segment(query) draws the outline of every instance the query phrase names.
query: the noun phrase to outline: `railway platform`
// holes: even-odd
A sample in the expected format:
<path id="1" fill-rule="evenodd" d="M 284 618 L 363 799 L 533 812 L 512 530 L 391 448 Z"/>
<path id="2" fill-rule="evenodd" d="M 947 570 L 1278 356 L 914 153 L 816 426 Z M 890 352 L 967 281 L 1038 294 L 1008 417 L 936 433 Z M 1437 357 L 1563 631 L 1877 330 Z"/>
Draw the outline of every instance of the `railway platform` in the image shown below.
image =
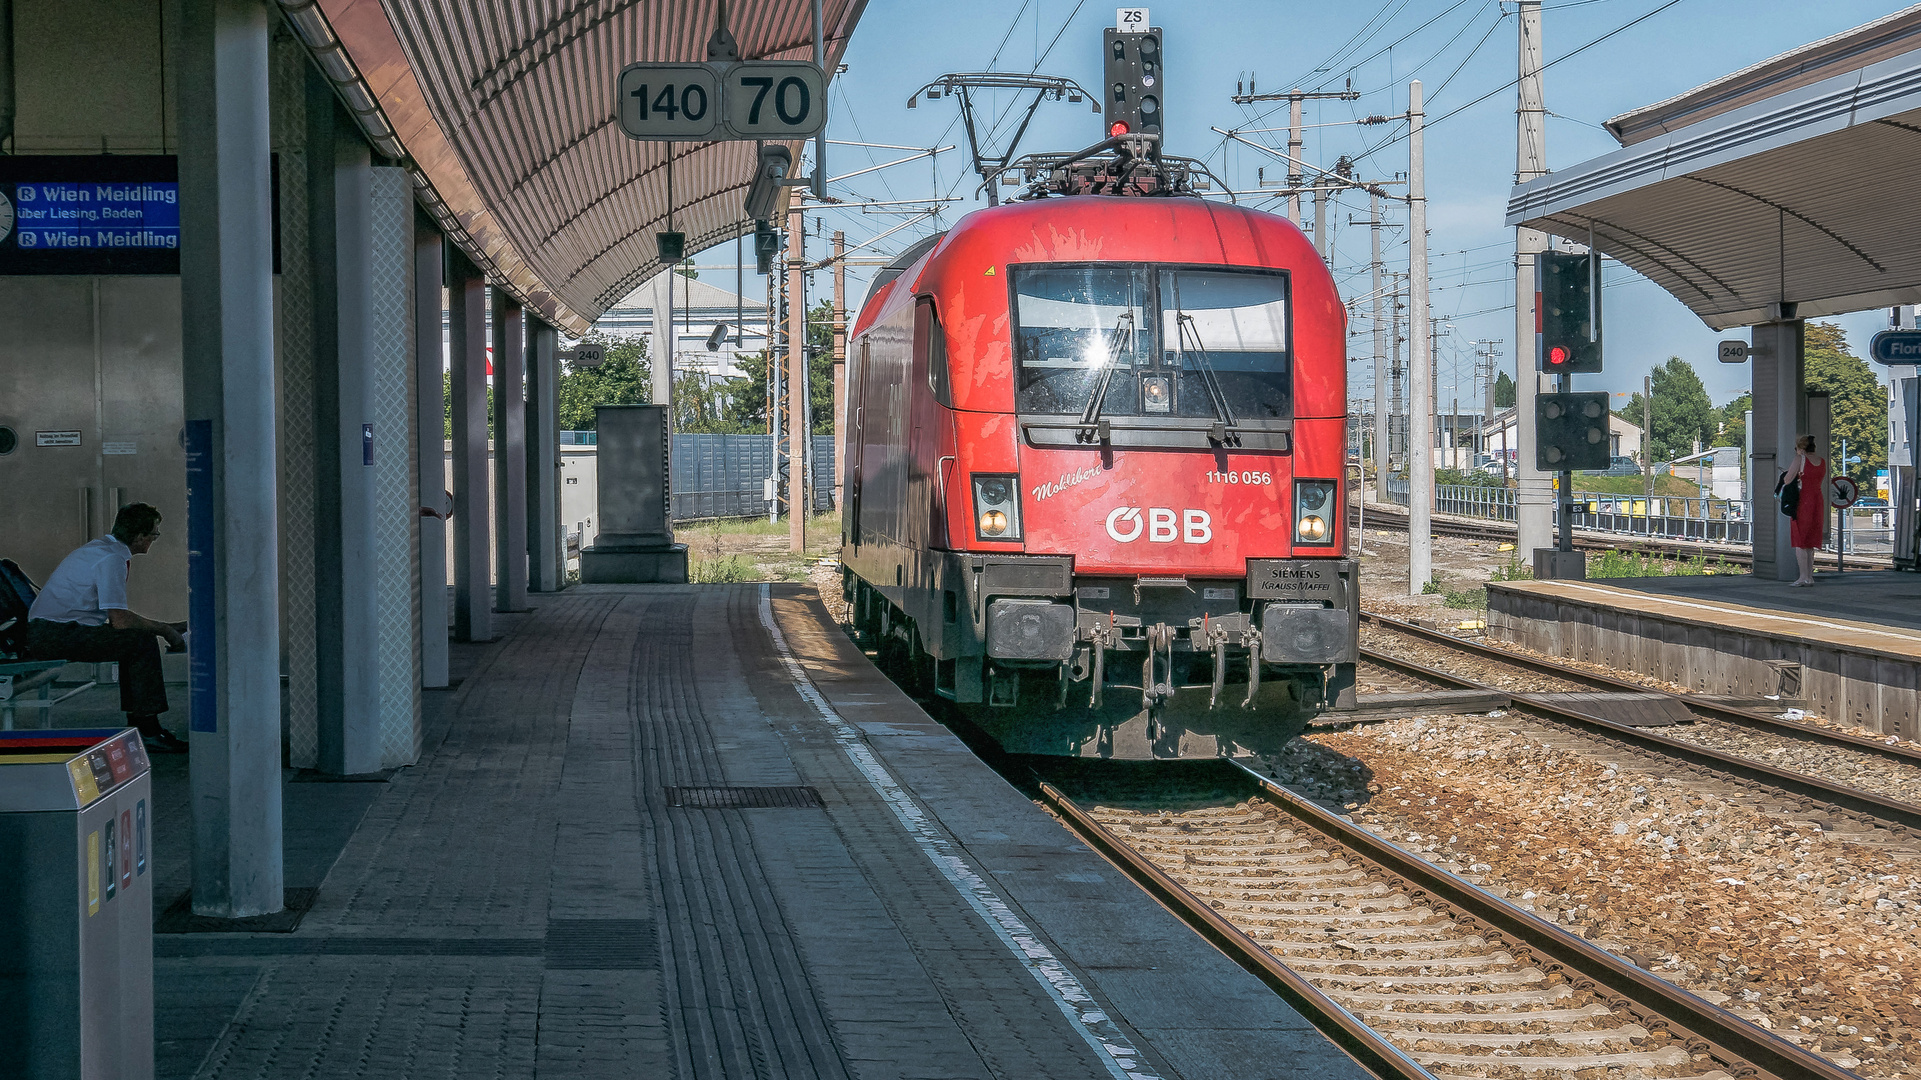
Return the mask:
<path id="1" fill-rule="evenodd" d="M 1202 940 L 986 766 L 874 669 L 801 586 L 584 586 L 539 599 L 491 645 L 453 645 L 454 691 L 426 694 L 427 738 L 418 766 L 345 779 L 289 772 L 284 789 L 290 914 L 224 923 L 189 915 L 186 758 L 156 756 L 156 975 L 158 1075 L 169 1080 L 345 1075 L 428 1077 L 1363 1077 L 1362 1070 L 1273 993 Z"/>
<path id="2" fill-rule="evenodd" d="M 1910 740 L 1921 738 L 1921 708 L 1916 702 L 1921 681 L 1921 577 L 1905 572 L 1879 570 L 1818 574 L 1815 587 L 1797 588 L 1747 575 L 1673 576 L 1576 581 L 1491 582 L 1488 587 L 1488 636 L 1552 655 L 1576 659 L 1663 679 L 1701 693 L 1777 701 L 1781 708 L 1799 707 L 1820 716 Z"/>

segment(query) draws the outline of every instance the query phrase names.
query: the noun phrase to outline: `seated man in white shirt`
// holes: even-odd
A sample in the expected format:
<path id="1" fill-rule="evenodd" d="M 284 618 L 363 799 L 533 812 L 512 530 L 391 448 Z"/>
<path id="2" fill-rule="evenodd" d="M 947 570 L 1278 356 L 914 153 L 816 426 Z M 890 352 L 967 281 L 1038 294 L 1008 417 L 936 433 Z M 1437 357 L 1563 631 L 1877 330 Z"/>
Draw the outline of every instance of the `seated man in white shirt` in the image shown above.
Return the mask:
<path id="1" fill-rule="evenodd" d="M 29 649 L 35 659 L 118 663 L 122 707 L 151 750 L 182 753 L 188 745 L 161 726 L 158 715 L 169 709 L 156 637 L 165 638 L 172 652 L 185 649 L 184 637 L 176 626 L 143 617 L 128 608 L 127 583 L 132 556 L 146 553 L 160 535 L 158 509 L 138 502 L 119 509 L 112 533 L 81 546 L 62 561 L 38 593 L 29 613 Z"/>

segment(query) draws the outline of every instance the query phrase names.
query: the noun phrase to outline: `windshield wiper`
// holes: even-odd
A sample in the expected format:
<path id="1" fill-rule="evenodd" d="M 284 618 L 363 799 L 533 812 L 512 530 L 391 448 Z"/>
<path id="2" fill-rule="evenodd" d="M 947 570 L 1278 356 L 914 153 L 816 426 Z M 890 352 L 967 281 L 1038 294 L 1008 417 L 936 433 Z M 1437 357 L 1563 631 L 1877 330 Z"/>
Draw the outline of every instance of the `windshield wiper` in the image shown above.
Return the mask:
<path id="1" fill-rule="evenodd" d="M 1082 442 L 1097 439 L 1105 442 L 1108 438 L 1108 422 L 1101 417 L 1104 400 L 1112 379 L 1124 334 L 1131 354 L 1134 329 L 1134 317 L 1131 310 L 1126 310 L 1118 317 L 1106 351 L 1108 360 L 1092 395 L 1080 418 L 1082 428 L 1078 436 Z"/>
<path id="2" fill-rule="evenodd" d="M 1217 421 L 1209 435 L 1217 442 L 1227 443 L 1229 432 L 1236 428 L 1235 419 L 1192 316 L 1179 310 L 1178 288 L 1176 294 L 1176 308 L 1181 350 L 1185 356 L 1190 338 L 1200 363 L 1198 369 L 1217 415 Z"/>

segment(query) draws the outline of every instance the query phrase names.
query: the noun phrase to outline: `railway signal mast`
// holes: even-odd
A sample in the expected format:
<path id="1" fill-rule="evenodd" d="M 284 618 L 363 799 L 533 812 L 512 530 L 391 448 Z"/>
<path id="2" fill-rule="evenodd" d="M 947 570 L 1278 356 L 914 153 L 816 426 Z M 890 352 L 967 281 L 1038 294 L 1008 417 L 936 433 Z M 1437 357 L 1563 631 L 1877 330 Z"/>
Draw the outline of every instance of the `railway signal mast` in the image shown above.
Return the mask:
<path id="1" fill-rule="evenodd" d="M 1534 554 L 1536 578 L 1579 579 L 1585 577 L 1584 559 L 1574 551 L 1572 541 L 1573 501 L 1572 476 L 1575 470 L 1607 468 L 1610 453 L 1608 393 L 1571 391 L 1573 374 L 1601 372 L 1602 352 L 1599 274 L 1601 255 L 1591 250 L 1583 255 L 1544 251 L 1535 256 L 1538 372 L 1555 377 L 1556 391 L 1535 396 L 1535 467 L 1558 473 L 1560 493 L 1558 543 L 1554 549 L 1537 549 Z"/>

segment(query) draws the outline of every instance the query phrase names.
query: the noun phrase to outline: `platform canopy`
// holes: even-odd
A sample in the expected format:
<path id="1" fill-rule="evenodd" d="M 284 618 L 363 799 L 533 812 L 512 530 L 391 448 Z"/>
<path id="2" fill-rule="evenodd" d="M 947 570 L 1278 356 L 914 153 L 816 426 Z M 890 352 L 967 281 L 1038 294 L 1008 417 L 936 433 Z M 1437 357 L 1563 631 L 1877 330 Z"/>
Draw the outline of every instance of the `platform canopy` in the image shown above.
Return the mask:
<path id="1" fill-rule="evenodd" d="M 582 334 L 601 313 L 661 269 L 654 234 L 668 228 L 668 145 L 672 146 L 673 228 L 685 233 L 688 255 L 748 229 L 741 206 L 757 157 L 754 143 L 658 143 L 629 141 L 615 123 L 615 79 L 629 62 L 704 62 L 721 6 L 712 0 L 605 0 L 478 3 L 465 0 L 278 0 L 294 28 L 365 128 L 376 150 L 409 165 L 420 201 L 495 284 L 507 289 L 544 319 L 572 335 Z M 810 0 L 730 0 L 724 7 L 742 59 L 813 59 L 813 18 Z M 866 0 L 823 0 L 828 71 L 838 64 Z"/>
<path id="2" fill-rule="evenodd" d="M 1792 301 L 1803 318 L 1921 301 L 1921 247 L 1908 223 L 1914 211 L 1912 178 L 1921 174 L 1921 4 L 1875 22 L 1783 54 L 1666 101 L 1615 118 L 1606 124 L 1623 148 L 1517 186 L 1510 197 L 1507 222 L 1589 244 L 1660 284 L 1716 330 L 1769 321 L 1769 304 Z"/>

